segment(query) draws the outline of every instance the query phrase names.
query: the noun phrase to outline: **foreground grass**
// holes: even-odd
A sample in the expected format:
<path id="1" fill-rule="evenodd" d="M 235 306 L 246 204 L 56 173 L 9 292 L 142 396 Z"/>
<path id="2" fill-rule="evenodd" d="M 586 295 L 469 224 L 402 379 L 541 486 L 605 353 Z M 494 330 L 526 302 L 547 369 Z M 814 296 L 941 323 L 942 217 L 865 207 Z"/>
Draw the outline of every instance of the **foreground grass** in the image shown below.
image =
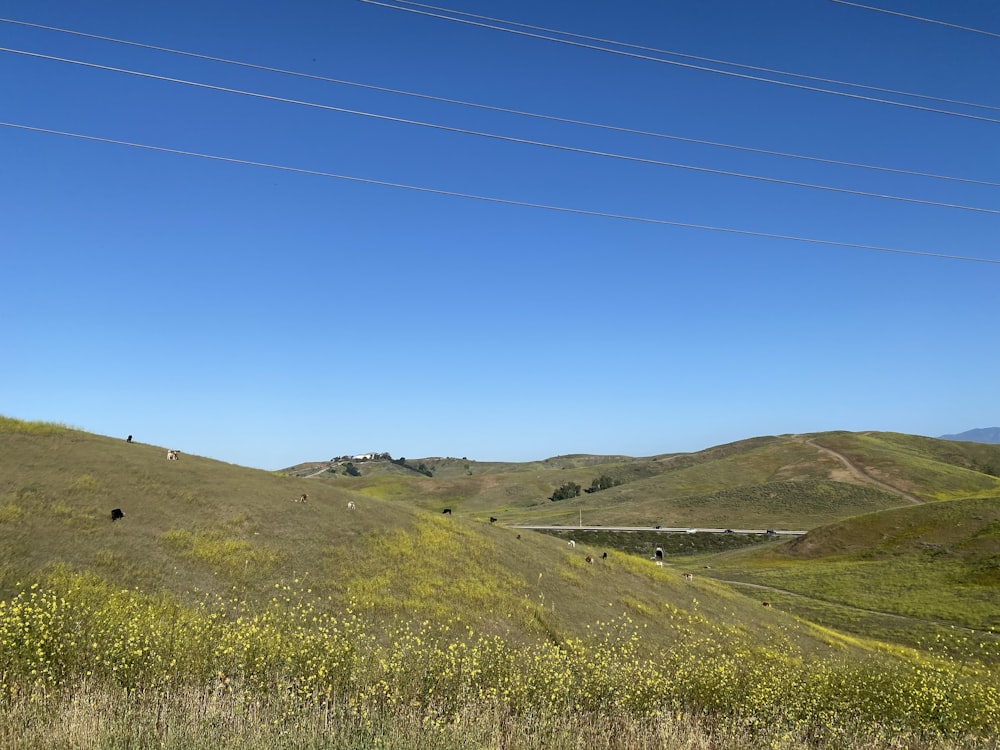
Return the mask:
<path id="1" fill-rule="evenodd" d="M 820 748 L 848 750 L 992 750 L 1000 746 L 995 738 L 966 736 L 953 737 L 861 725 L 833 730 L 790 730 L 783 726 L 764 725 L 740 716 L 701 716 L 681 711 L 643 719 L 620 714 L 567 712 L 561 715 L 515 714 L 503 707 L 482 705 L 461 714 L 443 715 L 404 706 L 368 712 L 345 703 L 319 704 L 272 696 L 249 697 L 226 690 L 141 691 L 104 688 L 83 684 L 55 695 L 38 692 L 19 696 L 0 711 L 0 745 L 8 750 L 58 750 L 81 747 L 115 750 L 258 750 L 262 748 L 335 748 L 339 750 L 473 750 L 485 747 L 500 750 L 577 750 L 652 750 L 666 748 L 673 750 L 802 750 Z"/>
<path id="2" fill-rule="evenodd" d="M 111 588 L 96 578 L 60 572 L 0 603 L 0 745 L 6 748 L 87 747 L 422 747 L 426 748 L 615 747 L 937 748 L 991 747 L 989 738 L 1000 735 L 1000 683 L 986 671 L 913 653 L 905 659 L 879 653 L 821 658 L 759 646 L 758 642 L 697 637 L 649 657 L 641 648 L 642 632 L 626 616 L 596 624 L 587 638 L 512 644 L 497 635 L 482 635 L 461 621 L 372 623 L 352 609 L 330 612 L 308 591 L 283 586 L 271 601 L 260 604 L 207 597 L 199 607 L 184 606 L 167 597 Z"/>

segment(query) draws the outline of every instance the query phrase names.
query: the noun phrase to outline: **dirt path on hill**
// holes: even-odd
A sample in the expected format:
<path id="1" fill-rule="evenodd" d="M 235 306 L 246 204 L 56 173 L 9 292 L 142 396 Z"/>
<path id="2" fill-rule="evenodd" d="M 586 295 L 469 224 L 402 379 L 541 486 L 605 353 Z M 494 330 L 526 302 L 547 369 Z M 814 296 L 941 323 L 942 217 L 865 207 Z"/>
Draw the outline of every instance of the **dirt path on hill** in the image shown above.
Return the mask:
<path id="1" fill-rule="evenodd" d="M 838 602 L 829 601 L 772 586 L 705 576 L 707 579 L 733 586 L 752 588 L 757 590 L 768 591 L 798 598 L 806 599 L 828 605 L 856 612 L 881 616 L 901 620 L 926 624 L 932 624 L 947 628 L 954 628 L 994 638 L 1000 638 L 1000 634 L 984 630 L 980 630 L 963 625 L 948 621 L 910 616 L 858 607 Z"/>
<path id="2" fill-rule="evenodd" d="M 849 473 L 859 481 L 873 485 L 888 492 L 901 496 L 912 504 L 921 504 L 925 502 L 915 496 L 876 478 L 867 473 L 863 468 L 857 465 L 844 455 L 830 448 L 817 444 L 811 438 L 803 441 L 816 449 L 827 454 L 841 462 Z"/>

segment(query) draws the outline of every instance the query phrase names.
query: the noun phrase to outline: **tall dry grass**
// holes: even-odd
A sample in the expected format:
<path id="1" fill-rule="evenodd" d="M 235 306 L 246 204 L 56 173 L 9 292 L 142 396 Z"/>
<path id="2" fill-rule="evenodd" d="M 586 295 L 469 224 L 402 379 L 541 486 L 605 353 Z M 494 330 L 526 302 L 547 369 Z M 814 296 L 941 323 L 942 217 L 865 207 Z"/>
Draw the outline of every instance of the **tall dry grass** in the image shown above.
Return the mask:
<path id="1" fill-rule="evenodd" d="M 607 714 L 571 713 L 560 715 L 515 715 L 501 707 L 482 707 L 455 717 L 441 717 L 425 711 L 397 707 L 372 713 L 346 703 L 319 705 L 271 695 L 249 699 L 224 690 L 194 689 L 143 691 L 110 688 L 83 683 L 57 693 L 27 692 L 4 703 L 0 715 L 0 746 L 8 750 L 64 750 L 72 748 L 115 750 L 250 750 L 293 748 L 352 750 L 539 750 L 761 750 L 996 750 L 1000 745 L 994 738 L 929 736 L 864 726 L 824 734 L 753 723 L 733 716 L 708 717 L 682 712 L 642 719 Z"/>

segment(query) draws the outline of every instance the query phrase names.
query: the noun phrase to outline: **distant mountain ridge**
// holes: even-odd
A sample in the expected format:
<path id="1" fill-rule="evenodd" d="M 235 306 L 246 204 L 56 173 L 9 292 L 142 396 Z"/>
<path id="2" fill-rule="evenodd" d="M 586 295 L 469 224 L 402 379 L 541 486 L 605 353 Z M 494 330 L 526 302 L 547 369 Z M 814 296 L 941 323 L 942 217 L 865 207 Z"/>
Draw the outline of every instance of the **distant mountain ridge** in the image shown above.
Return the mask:
<path id="1" fill-rule="evenodd" d="M 940 439 L 995 444 L 1000 444 L 1000 427 L 991 427 L 989 428 L 979 428 L 966 431 L 958 434 L 942 435 Z"/>

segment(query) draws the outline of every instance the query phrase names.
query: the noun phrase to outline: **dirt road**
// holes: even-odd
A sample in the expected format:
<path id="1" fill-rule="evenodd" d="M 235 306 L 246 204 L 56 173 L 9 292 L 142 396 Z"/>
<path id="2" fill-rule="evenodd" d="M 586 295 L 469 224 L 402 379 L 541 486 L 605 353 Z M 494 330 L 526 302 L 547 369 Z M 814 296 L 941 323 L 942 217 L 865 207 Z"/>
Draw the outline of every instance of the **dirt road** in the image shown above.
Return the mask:
<path id="1" fill-rule="evenodd" d="M 870 484 L 888 492 L 898 495 L 913 504 L 922 504 L 923 501 L 911 494 L 878 479 L 870 475 L 861 467 L 855 464 L 844 455 L 830 448 L 815 443 L 811 438 L 803 442 L 816 449 L 827 454 L 841 462 L 850 474 L 859 481 Z"/>

